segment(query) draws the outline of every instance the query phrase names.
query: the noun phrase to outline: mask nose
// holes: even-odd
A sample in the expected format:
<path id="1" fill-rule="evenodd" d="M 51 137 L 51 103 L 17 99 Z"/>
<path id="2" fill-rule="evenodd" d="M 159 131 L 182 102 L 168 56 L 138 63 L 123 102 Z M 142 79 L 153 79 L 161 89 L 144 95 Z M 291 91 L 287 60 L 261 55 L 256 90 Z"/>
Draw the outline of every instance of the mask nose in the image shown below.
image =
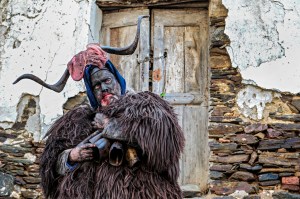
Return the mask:
<path id="1" fill-rule="evenodd" d="M 102 93 L 107 92 L 109 91 L 107 90 L 109 89 L 105 88 L 103 90 L 102 88 Z"/>

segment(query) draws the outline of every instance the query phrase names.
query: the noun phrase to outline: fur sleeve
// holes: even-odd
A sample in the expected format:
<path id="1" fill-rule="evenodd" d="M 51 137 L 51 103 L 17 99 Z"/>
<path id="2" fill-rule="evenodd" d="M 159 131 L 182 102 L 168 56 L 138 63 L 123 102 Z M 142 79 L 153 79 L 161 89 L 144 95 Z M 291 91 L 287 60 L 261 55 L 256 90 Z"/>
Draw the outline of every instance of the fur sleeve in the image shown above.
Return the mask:
<path id="1" fill-rule="evenodd" d="M 55 198 L 57 191 L 57 187 L 60 181 L 61 177 L 57 172 L 56 167 L 59 155 L 66 149 L 70 149 L 74 147 L 90 134 L 92 133 L 92 127 L 91 123 L 93 116 L 92 112 L 90 108 L 86 106 L 80 106 L 70 111 L 55 122 L 47 133 L 47 139 L 45 148 L 40 160 L 40 173 L 42 180 L 41 184 L 46 198 Z"/>

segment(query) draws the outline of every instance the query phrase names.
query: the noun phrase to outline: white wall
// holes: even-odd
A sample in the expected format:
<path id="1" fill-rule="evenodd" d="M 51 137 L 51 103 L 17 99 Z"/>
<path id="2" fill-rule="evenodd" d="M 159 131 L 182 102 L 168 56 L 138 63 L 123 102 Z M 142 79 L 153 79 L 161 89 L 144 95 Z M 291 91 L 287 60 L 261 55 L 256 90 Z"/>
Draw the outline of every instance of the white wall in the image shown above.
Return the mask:
<path id="1" fill-rule="evenodd" d="M 68 62 L 74 54 L 84 49 L 87 43 L 99 41 L 99 32 L 101 21 L 101 12 L 93 1 L 67 0 L 69 1 L 33 0 L 10 0 L 12 1 L 0 3 L 1 9 L 6 16 L 3 17 L 4 22 L 0 27 L 0 32 L 5 34 L 0 37 L 1 42 L 0 51 L 0 127 L 5 128 L 10 128 L 17 119 L 18 115 L 18 104 L 23 94 L 28 94 L 36 96 L 39 100 L 40 124 L 32 123 L 27 129 L 35 135 L 35 140 L 39 139 L 49 127 L 49 125 L 63 113 L 62 106 L 69 98 L 85 90 L 82 82 L 74 82 L 70 77 L 65 88 L 61 93 L 56 93 L 41 86 L 30 80 L 23 80 L 14 86 L 12 82 L 19 76 L 25 73 L 32 73 L 49 83 L 55 83 L 61 76 L 66 68 Z M 38 132 L 40 128 L 42 132 L 42 135 Z"/>
<path id="2" fill-rule="evenodd" d="M 259 0 L 255 1 L 243 0 L 222 0 L 222 2 L 229 11 L 226 20 L 225 32 L 229 37 L 231 42 L 227 49 L 230 54 L 232 65 L 239 68 L 244 83 L 253 84 L 265 89 L 273 89 L 278 91 L 296 93 L 300 93 L 300 12 L 300 0 L 283 0 L 279 1 L 267 0 Z"/>

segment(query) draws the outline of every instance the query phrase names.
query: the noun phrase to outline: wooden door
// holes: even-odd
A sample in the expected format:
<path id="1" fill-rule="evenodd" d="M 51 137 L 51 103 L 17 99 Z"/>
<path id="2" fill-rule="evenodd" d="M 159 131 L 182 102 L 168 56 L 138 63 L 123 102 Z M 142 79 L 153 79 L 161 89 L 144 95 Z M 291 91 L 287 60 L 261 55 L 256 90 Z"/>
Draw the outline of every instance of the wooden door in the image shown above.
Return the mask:
<path id="1" fill-rule="evenodd" d="M 208 135 L 207 131 L 208 115 L 208 73 L 207 69 L 208 35 L 208 27 L 207 10 L 195 9 L 167 10 L 161 9 L 152 11 L 152 37 L 151 44 L 153 51 L 153 92 L 160 94 L 174 106 L 185 135 L 186 142 L 183 156 L 181 162 L 181 172 L 180 181 L 181 185 L 191 184 L 196 185 L 202 190 L 205 189 L 208 177 Z"/>
<path id="2" fill-rule="evenodd" d="M 149 28 L 149 18 L 143 18 L 141 25 L 140 40 L 137 48 L 134 54 L 126 56 L 110 55 L 110 59 L 114 65 L 115 65 L 126 80 L 127 86 L 131 87 L 136 91 L 144 91 L 149 90 Z M 106 45 L 117 47 L 123 47 L 127 46 L 133 42 L 135 36 L 137 25 L 137 20 L 138 16 L 143 15 L 149 15 L 149 9 L 125 9 L 121 10 L 103 14 L 103 21 L 101 29 L 101 44 Z"/>
<path id="3" fill-rule="evenodd" d="M 163 94 L 165 99 L 169 101 L 175 108 L 178 115 L 179 121 L 185 133 L 186 144 L 181 161 L 181 173 L 179 181 L 181 185 L 192 184 L 197 186 L 200 190 L 204 190 L 208 179 L 208 135 L 207 131 L 208 115 L 208 74 L 207 70 L 208 48 L 208 26 L 207 11 L 204 9 L 184 9 L 168 10 L 166 9 L 154 10 L 150 13 L 149 9 L 125 9 L 103 14 L 102 36 L 102 44 L 114 46 L 126 46 L 132 42 L 135 35 L 137 19 L 139 15 L 147 15 L 151 14 L 151 28 L 150 28 L 148 19 L 143 19 L 141 30 L 141 38 L 139 43 L 139 47 L 133 55 L 127 56 L 119 56 L 111 55 L 110 59 L 118 68 L 121 74 L 125 77 L 127 84 L 137 91 L 148 90 L 150 85 L 152 85 L 152 91 L 158 94 Z M 149 80 L 149 60 L 153 60 L 153 69 L 152 76 Z M 153 51 L 153 58 L 149 54 L 149 41 L 151 41 L 151 48 Z"/>

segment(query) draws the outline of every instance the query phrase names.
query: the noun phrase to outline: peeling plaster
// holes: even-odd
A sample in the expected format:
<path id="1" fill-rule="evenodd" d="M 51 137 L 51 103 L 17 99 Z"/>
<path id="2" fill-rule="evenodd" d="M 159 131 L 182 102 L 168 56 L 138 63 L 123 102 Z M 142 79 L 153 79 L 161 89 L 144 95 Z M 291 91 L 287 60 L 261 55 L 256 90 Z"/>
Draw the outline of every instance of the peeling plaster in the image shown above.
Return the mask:
<path id="1" fill-rule="evenodd" d="M 57 82 L 66 68 L 66 65 L 73 55 L 84 49 L 87 43 L 99 41 L 99 31 L 101 23 L 101 12 L 94 1 L 49 1 L 51 0 L 41 1 L 30 0 L 26 1 L 16 0 L 12 0 L 0 4 L 2 10 L 6 10 L 1 15 L 2 22 L 0 26 L 1 33 L 5 33 L 1 36 L 0 57 L 0 127 L 7 128 L 11 128 L 13 124 L 17 119 L 17 106 L 20 99 L 26 93 L 39 97 L 40 116 L 32 116 L 28 119 L 27 130 L 36 132 L 36 120 L 40 118 L 39 128 L 42 136 L 54 121 L 63 114 L 63 104 L 70 98 L 85 90 L 82 82 L 76 82 L 69 80 L 64 90 L 60 93 L 56 93 L 47 89 L 43 89 L 40 85 L 28 80 L 23 80 L 19 83 L 15 85 L 11 84 L 17 77 L 25 73 L 32 73 L 51 84 Z M 34 133 L 35 139 L 40 136 Z"/>
<path id="2" fill-rule="evenodd" d="M 227 47 L 233 66 L 239 68 L 244 82 L 250 82 L 257 85 L 262 88 L 271 89 L 287 92 L 296 93 L 300 93 L 300 66 L 299 68 L 300 58 L 299 54 L 300 46 L 300 41 L 299 37 L 300 33 L 300 4 L 299 0 L 284 0 L 280 1 L 267 0 L 249 1 L 243 0 L 239 1 L 229 0 L 222 0 L 223 4 L 229 11 L 226 20 L 225 32 L 229 37 L 231 45 Z"/>
<path id="3" fill-rule="evenodd" d="M 278 97 L 280 96 L 275 95 L 270 91 L 265 91 L 261 89 L 252 86 L 248 86 L 244 89 L 240 90 L 238 94 L 237 95 L 237 103 L 239 110 L 244 116 L 255 120 L 259 120 L 263 119 L 263 113 L 267 103 L 273 102 L 272 101 L 274 97 Z"/>

